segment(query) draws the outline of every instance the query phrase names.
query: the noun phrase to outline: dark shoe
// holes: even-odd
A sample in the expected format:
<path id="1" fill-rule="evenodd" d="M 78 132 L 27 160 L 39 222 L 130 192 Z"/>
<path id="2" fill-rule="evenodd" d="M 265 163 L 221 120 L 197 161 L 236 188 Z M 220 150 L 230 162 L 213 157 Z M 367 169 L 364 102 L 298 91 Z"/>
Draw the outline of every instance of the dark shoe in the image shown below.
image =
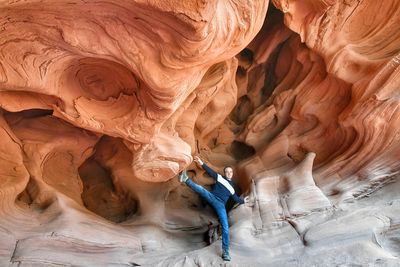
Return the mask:
<path id="1" fill-rule="evenodd" d="M 228 250 L 224 250 L 222 254 L 222 259 L 225 261 L 231 261 L 231 256 L 230 258 L 229 252 Z"/>
<path id="2" fill-rule="evenodd" d="M 183 183 L 181 182 L 186 182 L 188 179 L 189 178 L 185 169 L 184 171 L 180 173 L 179 178 L 180 182 Z"/>

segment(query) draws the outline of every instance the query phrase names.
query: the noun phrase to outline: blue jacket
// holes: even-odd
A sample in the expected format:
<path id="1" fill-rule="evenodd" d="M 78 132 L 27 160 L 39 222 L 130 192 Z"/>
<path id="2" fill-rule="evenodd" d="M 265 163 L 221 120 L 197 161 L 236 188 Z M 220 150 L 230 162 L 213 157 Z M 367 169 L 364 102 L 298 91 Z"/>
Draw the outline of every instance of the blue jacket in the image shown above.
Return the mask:
<path id="1" fill-rule="evenodd" d="M 240 204 L 244 204 L 244 200 L 235 193 L 234 187 L 234 183 L 230 181 L 223 176 L 217 173 L 204 163 L 203 163 L 202 167 L 211 177 L 215 179 L 216 183 L 213 186 L 211 193 L 216 197 L 222 201 L 224 203 L 226 203 L 230 197 L 232 197 L 234 201 Z"/>

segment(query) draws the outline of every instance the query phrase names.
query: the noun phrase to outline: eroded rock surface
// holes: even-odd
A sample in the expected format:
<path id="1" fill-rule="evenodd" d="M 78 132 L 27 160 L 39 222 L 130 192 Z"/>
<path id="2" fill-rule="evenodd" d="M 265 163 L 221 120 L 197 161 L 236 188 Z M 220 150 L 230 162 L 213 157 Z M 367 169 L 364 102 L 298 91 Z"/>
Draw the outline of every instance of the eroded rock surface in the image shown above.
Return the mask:
<path id="1" fill-rule="evenodd" d="M 318 266 L 347 265 L 399 266 L 400 184 L 400 116 L 399 112 L 400 62 L 400 2 L 395 0 L 381 1 L 261 1 L 227 0 L 197 1 L 0 1 L 0 266 L 218 266 L 222 263 L 215 214 L 196 194 L 177 181 L 177 173 L 186 168 L 197 183 L 207 187 L 214 181 L 192 163 L 192 156 L 199 155 L 219 172 L 226 164 L 234 167 L 238 186 L 242 193 L 251 195 L 251 203 L 234 208 L 230 214 L 233 266 Z"/>

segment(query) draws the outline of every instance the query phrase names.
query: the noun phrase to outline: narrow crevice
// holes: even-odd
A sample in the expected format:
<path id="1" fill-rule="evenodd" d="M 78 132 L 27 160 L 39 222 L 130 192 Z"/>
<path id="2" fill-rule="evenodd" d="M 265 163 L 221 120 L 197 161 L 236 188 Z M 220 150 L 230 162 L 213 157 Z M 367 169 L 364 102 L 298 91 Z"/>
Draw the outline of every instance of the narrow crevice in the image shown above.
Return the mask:
<path id="1" fill-rule="evenodd" d="M 29 118 L 33 118 L 47 116 L 54 114 L 52 109 L 28 109 L 16 112 L 12 112 L 2 109 L 2 110 L 4 113 L 5 117 L 11 117 L 16 116 L 14 117 Z"/>

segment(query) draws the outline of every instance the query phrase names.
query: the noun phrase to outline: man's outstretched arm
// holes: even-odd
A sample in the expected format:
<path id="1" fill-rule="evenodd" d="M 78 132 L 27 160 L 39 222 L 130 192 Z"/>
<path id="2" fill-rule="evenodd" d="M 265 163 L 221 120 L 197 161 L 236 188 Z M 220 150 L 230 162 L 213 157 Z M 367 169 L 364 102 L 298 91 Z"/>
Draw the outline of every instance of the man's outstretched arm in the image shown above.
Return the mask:
<path id="1" fill-rule="evenodd" d="M 204 163 L 203 163 L 202 167 L 207 173 L 209 175 L 215 179 L 216 181 L 218 178 L 218 173 L 217 173 L 212 169 Z"/>
<path id="2" fill-rule="evenodd" d="M 199 157 L 195 156 L 194 159 L 194 160 L 197 164 L 199 166 L 203 168 L 207 173 L 209 175 L 216 180 L 218 179 L 218 173 L 213 170 L 202 161 Z"/>

